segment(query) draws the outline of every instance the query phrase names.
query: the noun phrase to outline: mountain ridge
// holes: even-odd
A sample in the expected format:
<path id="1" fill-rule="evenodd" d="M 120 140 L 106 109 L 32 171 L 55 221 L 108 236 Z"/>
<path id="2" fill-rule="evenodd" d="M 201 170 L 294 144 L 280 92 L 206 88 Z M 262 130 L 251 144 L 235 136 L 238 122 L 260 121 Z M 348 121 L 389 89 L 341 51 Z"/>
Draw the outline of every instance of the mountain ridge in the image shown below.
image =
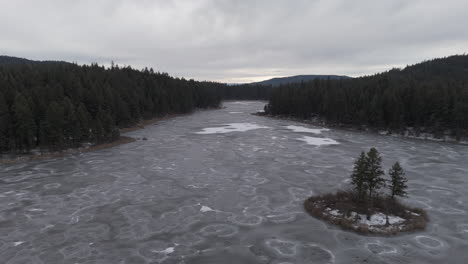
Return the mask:
<path id="1" fill-rule="evenodd" d="M 45 60 L 45 61 L 36 60 L 32 60 L 20 57 L 10 56 L 4 55 L 0 55 L 0 65 L 15 65 L 34 64 L 44 64 L 57 63 L 72 64 L 72 63 L 64 61 Z"/>
<path id="2" fill-rule="evenodd" d="M 284 84 L 296 83 L 305 82 L 311 81 L 315 79 L 328 79 L 328 78 L 332 80 L 341 79 L 347 79 L 351 78 L 351 77 L 343 75 L 296 75 L 292 76 L 282 77 L 277 77 L 257 82 L 253 82 L 249 84 L 258 85 L 267 85 L 278 86 Z"/>

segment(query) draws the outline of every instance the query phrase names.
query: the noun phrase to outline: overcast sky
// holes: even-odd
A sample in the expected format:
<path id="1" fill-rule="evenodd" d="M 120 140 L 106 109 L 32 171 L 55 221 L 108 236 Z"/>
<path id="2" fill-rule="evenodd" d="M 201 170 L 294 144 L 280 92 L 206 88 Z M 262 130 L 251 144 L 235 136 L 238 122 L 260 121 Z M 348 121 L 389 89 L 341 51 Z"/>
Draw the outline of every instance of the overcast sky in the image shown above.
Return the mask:
<path id="1" fill-rule="evenodd" d="M 228 82 L 250 82 L 272 77 L 304 74 L 339 74 L 358 76 L 416 63 L 426 59 L 468 52 L 468 0 L 240 0 L 18 0 L 0 0 L 0 54 L 43 60 L 63 60 L 84 63 L 96 62 L 108 65 L 111 61 L 140 68 L 147 66 L 180 77 Z"/>

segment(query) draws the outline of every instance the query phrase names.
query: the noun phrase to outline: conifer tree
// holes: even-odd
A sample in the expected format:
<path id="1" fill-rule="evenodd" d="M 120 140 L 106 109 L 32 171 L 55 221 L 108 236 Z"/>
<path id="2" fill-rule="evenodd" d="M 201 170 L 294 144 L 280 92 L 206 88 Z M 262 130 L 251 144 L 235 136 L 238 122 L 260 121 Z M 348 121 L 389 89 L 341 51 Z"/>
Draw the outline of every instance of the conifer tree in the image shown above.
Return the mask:
<path id="1" fill-rule="evenodd" d="M 368 169 L 367 168 L 367 163 L 366 156 L 364 152 L 361 152 L 361 153 L 357 160 L 355 161 L 352 175 L 351 176 L 351 184 L 353 185 L 356 192 L 358 196 L 358 200 L 363 200 L 365 197 L 367 193 L 366 174 Z"/>
<path id="2" fill-rule="evenodd" d="M 10 126 L 10 121 L 8 107 L 4 98 L 3 94 L 0 92 L 0 152 L 9 148 L 10 142 L 9 130 Z"/>
<path id="3" fill-rule="evenodd" d="M 64 135 L 63 130 L 64 132 L 64 111 L 62 107 L 59 103 L 55 102 L 51 102 L 48 106 L 46 112 L 45 119 L 42 125 L 42 134 L 41 138 L 43 143 L 55 149 L 60 149 L 63 145 Z"/>
<path id="4" fill-rule="evenodd" d="M 83 103 L 80 103 L 77 110 L 76 114 L 78 125 L 79 132 L 79 136 L 80 140 L 85 140 L 89 139 L 91 126 L 90 124 L 92 120 L 91 119 L 90 115 Z"/>
<path id="5" fill-rule="evenodd" d="M 405 172 L 398 162 L 396 162 L 389 171 L 389 174 L 391 178 L 389 182 L 389 186 L 388 186 L 391 192 L 391 197 L 393 200 L 395 196 L 405 196 L 407 195 L 406 188 L 407 190 L 407 186 L 406 184 L 407 180 L 404 175 L 405 175 Z"/>
<path id="6" fill-rule="evenodd" d="M 22 94 L 18 94 L 15 98 L 14 105 L 13 105 L 15 124 L 15 134 L 16 138 L 15 143 L 17 149 L 29 151 L 35 144 L 35 136 L 36 126 L 31 108 L 28 101 Z"/>
<path id="7" fill-rule="evenodd" d="M 365 175 L 365 180 L 368 190 L 368 196 L 372 199 L 374 192 L 384 186 L 385 180 L 381 177 L 385 174 L 383 170 L 381 165 L 382 159 L 379 153 L 375 148 L 371 148 L 367 154 L 366 161 L 366 165 L 367 171 Z"/>

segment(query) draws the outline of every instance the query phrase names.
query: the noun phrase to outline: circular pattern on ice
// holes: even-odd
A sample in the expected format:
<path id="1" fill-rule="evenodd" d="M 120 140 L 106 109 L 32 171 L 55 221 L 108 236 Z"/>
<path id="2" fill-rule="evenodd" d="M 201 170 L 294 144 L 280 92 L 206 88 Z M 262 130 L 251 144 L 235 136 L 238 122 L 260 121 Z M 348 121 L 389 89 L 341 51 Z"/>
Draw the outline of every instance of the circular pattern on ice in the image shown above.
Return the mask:
<path id="1" fill-rule="evenodd" d="M 424 236 L 420 235 L 421 236 L 416 236 L 415 238 L 418 243 L 428 248 L 435 249 L 440 248 L 443 246 L 443 242 L 439 240 L 428 236 Z"/>
<path id="2" fill-rule="evenodd" d="M 238 215 L 240 216 L 235 216 L 229 217 L 229 220 L 234 223 L 238 225 L 245 226 L 254 226 L 259 225 L 262 223 L 263 219 L 262 217 L 253 215 Z"/>
<path id="3" fill-rule="evenodd" d="M 44 188 L 47 189 L 56 189 L 60 187 L 62 185 L 59 183 L 52 183 L 44 185 Z"/>
<path id="4" fill-rule="evenodd" d="M 397 250 L 397 249 L 391 246 L 383 244 L 382 245 L 380 241 L 372 243 L 367 243 L 366 246 L 366 248 L 370 251 L 375 254 L 391 254 L 399 252 Z"/>
<path id="5" fill-rule="evenodd" d="M 290 193 L 293 198 L 294 201 L 302 201 L 313 195 L 313 192 L 302 188 L 293 187 L 289 187 L 291 188 L 288 188 L 288 192 Z"/>
<path id="6" fill-rule="evenodd" d="M 302 249 L 303 251 L 304 259 L 306 259 L 305 263 L 334 263 L 335 261 L 335 257 L 333 253 L 329 250 L 319 245 L 315 244 L 309 244 L 306 248 Z"/>
<path id="7" fill-rule="evenodd" d="M 242 186 L 241 185 L 238 191 L 241 194 L 245 196 L 252 196 L 256 194 L 256 187 L 245 185 Z"/>
<path id="8" fill-rule="evenodd" d="M 237 233 L 238 233 L 238 228 L 234 226 L 226 224 L 213 224 L 215 225 L 210 225 L 205 227 L 200 230 L 200 233 L 205 236 L 210 236 L 227 237 L 231 236 Z"/>
<path id="9" fill-rule="evenodd" d="M 173 242 L 176 244 L 181 245 L 192 246 L 200 243 L 204 241 L 204 238 L 197 235 L 195 234 L 187 233 L 180 236 L 178 236 L 172 239 L 172 243 Z"/>
<path id="10" fill-rule="evenodd" d="M 268 215 L 266 216 L 268 220 L 274 223 L 278 224 L 282 224 L 291 222 L 295 221 L 296 217 L 296 214 L 292 213 L 286 213 L 286 214 Z"/>
<path id="11" fill-rule="evenodd" d="M 297 248 L 298 244 L 294 242 L 278 239 L 270 239 L 265 242 L 265 243 L 267 247 L 271 249 L 277 254 L 280 256 L 292 257 L 292 256 L 296 255 L 297 251 Z"/>

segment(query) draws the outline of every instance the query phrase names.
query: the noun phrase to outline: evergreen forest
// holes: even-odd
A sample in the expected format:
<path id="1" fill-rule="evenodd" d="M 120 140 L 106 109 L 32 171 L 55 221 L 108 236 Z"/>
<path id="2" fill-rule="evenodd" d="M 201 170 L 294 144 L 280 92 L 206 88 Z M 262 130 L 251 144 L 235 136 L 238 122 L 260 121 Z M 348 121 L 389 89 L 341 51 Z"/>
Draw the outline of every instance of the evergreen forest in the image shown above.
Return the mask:
<path id="1" fill-rule="evenodd" d="M 468 124 L 468 55 L 458 55 L 449 57 L 427 61 L 401 69 L 395 69 L 379 74 L 357 78 L 333 80 L 329 79 L 325 80 L 316 79 L 310 82 L 282 85 L 273 91 L 269 103 L 265 108 L 267 113 L 273 115 L 282 115 L 305 119 L 316 118 L 330 123 L 357 126 L 364 126 L 395 131 L 403 131 L 409 127 L 421 131 L 429 132 L 439 136 L 449 134 L 459 139 L 467 136 Z"/>
<path id="2" fill-rule="evenodd" d="M 4 56 L 0 65 L 0 152 L 12 151 L 17 152 L 26 152 L 35 148 L 55 150 L 79 146 L 83 142 L 101 143 L 113 141 L 119 137 L 119 128 L 130 127 L 142 120 L 172 114 L 188 113 L 197 108 L 210 108 L 219 107 L 222 95 L 220 91 L 221 84 L 210 82 L 201 82 L 170 77 L 168 74 L 155 72 L 151 69 L 136 70 L 129 67 L 112 66 L 108 68 L 95 64 L 80 66 L 76 64 L 63 62 L 36 62 Z"/>

